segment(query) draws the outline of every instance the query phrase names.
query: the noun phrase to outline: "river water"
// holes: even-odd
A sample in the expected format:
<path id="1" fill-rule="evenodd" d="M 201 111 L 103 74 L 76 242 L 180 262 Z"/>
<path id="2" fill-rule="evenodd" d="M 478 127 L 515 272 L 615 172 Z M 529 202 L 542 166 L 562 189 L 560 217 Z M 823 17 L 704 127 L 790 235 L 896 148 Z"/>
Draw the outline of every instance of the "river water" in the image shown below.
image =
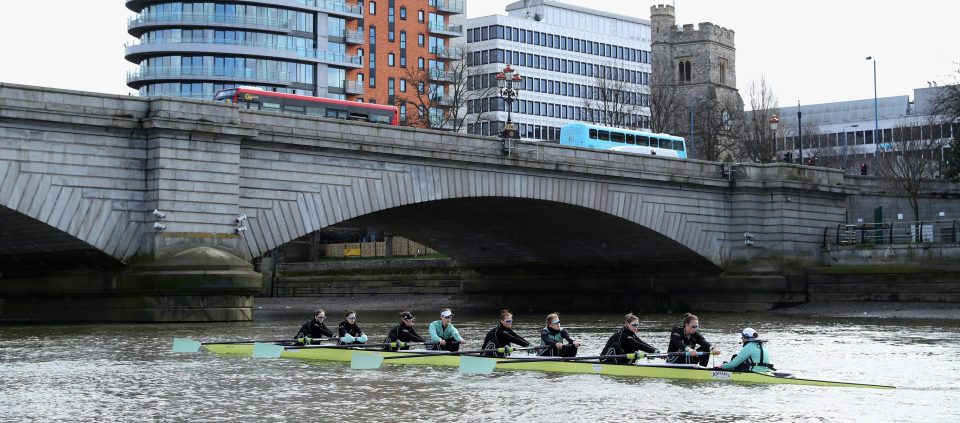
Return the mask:
<path id="1" fill-rule="evenodd" d="M 895 390 L 737 384 L 499 371 L 489 375 L 461 375 L 455 369 L 418 366 L 386 366 L 378 370 L 354 371 L 345 363 L 222 357 L 207 353 L 186 354 L 170 352 L 175 336 L 204 340 L 290 338 L 311 313 L 307 310 L 257 312 L 254 323 L 111 325 L 44 325 L 0 326 L 0 421 L 362 421 L 687 421 L 710 422 L 762 421 L 852 421 L 915 422 L 956 421 L 960 399 L 960 335 L 958 321 L 800 318 L 765 314 L 700 314 L 701 332 L 728 356 L 738 348 L 739 330 L 748 325 L 760 331 L 778 367 L 804 377 L 893 385 Z M 608 336 L 622 323 L 619 315 L 561 315 L 562 325 L 585 344 L 579 355 L 597 354 Z M 681 317 L 675 313 L 642 315 L 641 338 L 665 351 L 670 329 Z M 497 316 L 457 315 L 454 323 L 476 349 L 486 331 L 496 323 Z M 379 341 L 395 321 L 395 315 L 360 313 L 359 322 L 372 339 Z M 515 329 L 529 340 L 536 340 L 543 325 L 542 315 L 515 313 Z M 416 329 L 423 335 L 437 312 L 419 312 Z M 327 312 L 333 326 L 340 320 L 337 313 Z"/>

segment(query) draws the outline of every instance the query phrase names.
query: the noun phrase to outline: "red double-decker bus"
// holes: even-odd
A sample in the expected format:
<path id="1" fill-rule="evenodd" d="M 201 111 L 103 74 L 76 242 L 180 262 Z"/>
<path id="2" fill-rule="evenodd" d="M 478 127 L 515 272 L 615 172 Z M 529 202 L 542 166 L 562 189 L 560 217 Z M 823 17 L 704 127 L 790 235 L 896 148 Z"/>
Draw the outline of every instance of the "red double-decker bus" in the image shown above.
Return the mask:
<path id="1" fill-rule="evenodd" d="M 393 106 L 355 102 L 325 98 L 290 94 L 267 91 L 248 87 L 239 87 L 221 90 L 215 95 L 213 100 L 238 104 L 248 109 L 263 110 L 350 120 L 354 120 L 393 125 L 399 125 L 399 113 L 397 108 Z"/>

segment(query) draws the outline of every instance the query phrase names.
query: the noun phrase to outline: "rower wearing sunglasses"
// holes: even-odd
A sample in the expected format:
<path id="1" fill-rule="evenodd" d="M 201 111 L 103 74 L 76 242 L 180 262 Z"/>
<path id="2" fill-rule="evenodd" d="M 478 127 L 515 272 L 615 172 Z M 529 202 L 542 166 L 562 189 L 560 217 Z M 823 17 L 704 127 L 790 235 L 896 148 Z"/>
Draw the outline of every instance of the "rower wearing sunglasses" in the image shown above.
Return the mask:
<path id="1" fill-rule="evenodd" d="M 425 340 L 417 333 L 413 327 L 415 318 L 410 311 L 403 311 L 399 313 L 401 321 L 397 326 L 390 330 L 383 344 L 388 344 L 396 342 L 402 342 L 406 343 L 413 342 L 425 342 Z M 396 347 L 392 347 L 388 345 L 384 349 L 389 351 L 408 350 L 410 346 Z"/>
<path id="2" fill-rule="evenodd" d="M 640 327 L 639 318 L 630 312 L 625 317 L 624 326 L 621 328 L 610 337 L 600 354 L 603 355 L 618 355 L 631 354 L 640 351 L 648 353 L 658 353 L 659 351 L 642 340 L 637 334 Z M 612 361 L 618 363 L 628 363 L 632 361 L 625 358 L 618 357 L 616 358 L 603 359 L 603 361 Z"/>
<path id="3" fill-rule="evenodd" d="M 331 337 L 335 334 L 325 326 L 325 311 L 322 309 L 316 309 L 314 312 L 314 317 L 303 324 L 294 339 L 298 344 L 310 344 L 312 339 L 315 339 L 325 337 Z"/>
<path id="4" fill-rule="evenodd" d="M 560 326 L 559 313 L 555 312 L 546 316 L 546 326 L 541 331 L 541 346 L 549 347 L 541 350 L 537 355 L 544 356 L 576 357 L 578 346 L 580 346 L 580 342 L 570 337 L 567 331 Z M 565 339 L 568 344 L 563 344 Z"/>
<path id="5" fill-rule="evenodd" d="M 367 342 L 368 338 L 357 323 L 356 311 L 351 310 L 345 310 L 345 320 L 341 322 L 338 327 L 339 336 L 338 345 L 351 344 L 362 344 Z"/>
<path id="6" fill-rule="evenodd" d="M 463 339 L 456 328 L 452 323 L 454 315 L 449 308 L 444 308 L 440 314 L 440 320 L 433 321 L 429 326 L 428 330 L 431 338 L 431 342 L 436 343 L 430 347 L 430 349 L 437 350 L 451 351 L 452 352 L 459 351 L 460 345 L 464 343 Z"/>
<path id="7" fill-rule="evenodd" d="M 699 332 L 699 320 L 697 316 L 686 312 L 681 325 L 674 327 L 671 333 L 670 342 L 668 349 L 668 353 L 681 352 L 685 352 L 685 355 L 671 356 L 666 359 L 667 363 L 676 364 L 696 364 L 706 367 L 709 362 L 710 354 L 716 355 L 720 353 L 719 350 L 714 349 L 711 345 Z"/>
<path id="8" fill-rule="evenodd" d="M 483 349 L 488 350 L 494 350 L 509 346 L 514 343 L 526 348 L 531 344 L 520 336 L 515 333 L 512 328 L 513 316 L 509 310 L 503 309 L 500 313 L 500 321 L 497 326 L 490 330 L 485 337 L 483 344 Z M 506 354 L 492 352 L 485 355 L 492 356 L 502 357 Z"/>

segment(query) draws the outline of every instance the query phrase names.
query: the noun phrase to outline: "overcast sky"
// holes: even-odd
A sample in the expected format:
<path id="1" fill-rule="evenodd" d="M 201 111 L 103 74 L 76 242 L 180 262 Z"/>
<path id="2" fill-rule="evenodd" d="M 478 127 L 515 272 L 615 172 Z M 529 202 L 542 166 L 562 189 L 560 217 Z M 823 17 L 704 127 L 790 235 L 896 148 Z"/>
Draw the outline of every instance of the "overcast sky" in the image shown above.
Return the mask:
<path id="1" fill-rule="evenodd" d="M 749 84 L 764 75 L 784 106 L 794 105 L 798 100 L 805 104 L 871 98 L 873 94 L 872 65 L 864 57 L 877 56 L 877 80 L 879 96 L 912 95 L 912 88 L 927 87 L 927 81 L 947 81 L 956 76 L 960 57 L 960 31 L 956 22 L 960 12 L 960 2 L 945 0 L 916 0 L 908 2 L 861 0 L 805 0 L 801 1 L 751 0 L 676 0 L 677 24 L 711 22 L 736 31 L 737 63 L 737 83 L 746 104 Z M 133 39 L 126 34 L 127 17 L 132 16 L 120 0 L 0 0 L 0 82 L 7 82 L 121 94 L 134 92 L 125 86 L 125 72 L 135 67 L 123 59 L 124 43 Z M 650 5 L 672 1 L 626 0 L 566 0 L 567 3 L 648 19 Z M 468 0 L 467 17 L 474 17 L 505 13 L 506 0 Z"/>

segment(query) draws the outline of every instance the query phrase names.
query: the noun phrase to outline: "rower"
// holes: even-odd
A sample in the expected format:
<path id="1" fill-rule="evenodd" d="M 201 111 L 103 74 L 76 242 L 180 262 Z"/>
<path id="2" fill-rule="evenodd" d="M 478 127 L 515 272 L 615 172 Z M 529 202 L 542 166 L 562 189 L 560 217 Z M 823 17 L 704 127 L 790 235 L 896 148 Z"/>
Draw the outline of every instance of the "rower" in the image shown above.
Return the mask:
<path id="1" fill-rule="evenodd" d="M 341 322 L 338 327 L 339 336 L 338 345 L 351 344 L 362 344 L 366 342 L 368 338 L 356 322 L 357 321 L 356 312 L 352 310 L 345 310 L 345 320 Z"/>
<path id="2" fill-rule="evenodd" d="M 668 357 L 665 361 L 672 364 L 697 364 L 704 367 L 708 365 L 711 354 L 716 355 L 720 353 L 717 349 L 713 348 L 709 342 L 699 332 L 699 320 L 697 316 L 689 313 L 685 313 L 682 324 L 673 328 L 668 349 L 668 353 L 674 353 L 679 352 L 687 354 Z"/>
<path id="3" fill-rule="evenodd" d="M 454 315 L 449 308 L 444 308 L 440 313 L 440 320 L 433 321 L 429 326 L 428 330 L 430 335 L 431 341 L 436 343 L 429 349 L 449 351 L 453 352 L 458 351 L 464 340 L 452 323 Z"/>
<path id="4" fill-rule="evenodd" d="M 618 355 L 631 354 L 639 351 L 643 351 L 649 353 L 658 353 L 659 351 L 642 340 L 637 334 L 640 327 L 639 318 L 630 312 L 625 317 L 624 326 L 614 333 L 608 340 L 600 354 L 603 355 Z M 636 361 L 636 358 L 629 360 L 625 358 L 615 358 L 611 359 L 603 359 L 603 361 L 612 361 L 618 363 L 627 363 Z"/>
<path id="5" fill-rule="evenodd" d="M 389 344 L 399 342 L 405 343 L 410 342 L 426 342 L 423 338 L 417 334 L 413 326 L 415 318 L 410 311 L 403 311 L 399 313 L 401 321 L 397 326 L 390 330 L 383 344 L 387 344 L 383 349 L 387 351 L 408 350 L 410 346 L 390 346 Z"/>
<path id="6" fill-rule="evenodd" d="M 764 346 L 765 341 L 758 339 L 759 335 L 756 330 L 748 327 L 741 332 L 742 349 L 728 361 L 717 367 L 725 370 L 748 371 L 765 373 L 776 370 L 770 360 L 770 355 Z"/>
<path id="7" fill-rule="evenodd" d="M 541 350 L 537 355 L 544 356 L 576 357 L 578 346 L 580 346 L 580 342 L 570 337 L 567 331 L 560 326 L 559 313 L 555 312 L 546 316 L 546 325 L 541 331 L 541 346 L 549 347 Z M 565 339 L 568 344 L 563 344 Z"/>
<path id="8" fill-rule="evenodd" d="M 303 324 L 294 339 L 296 343 L 307 345 L 311 343 L 311 339 L 314 339 L 324 337 L 331 337 L 335 334 L 325 326 L 325 311 L 321 308 L 319 308 L 314 311 L 314 317 Z"/>
<path id="9" fill-rule="evenodd" d="M 500 313 L 500 320 L 497 326 L 496 326 L 487 333 L 483 343 L 483 349 L 488 350 L 495 350 L 509 346 L 513 343 L 526 347 L 531 344 L 512 330 L 513 316 L 509 310 L 503 309 Z M 491 352 L 484 355 L 502 357 L 507 354 L 504 353 Z"/>

